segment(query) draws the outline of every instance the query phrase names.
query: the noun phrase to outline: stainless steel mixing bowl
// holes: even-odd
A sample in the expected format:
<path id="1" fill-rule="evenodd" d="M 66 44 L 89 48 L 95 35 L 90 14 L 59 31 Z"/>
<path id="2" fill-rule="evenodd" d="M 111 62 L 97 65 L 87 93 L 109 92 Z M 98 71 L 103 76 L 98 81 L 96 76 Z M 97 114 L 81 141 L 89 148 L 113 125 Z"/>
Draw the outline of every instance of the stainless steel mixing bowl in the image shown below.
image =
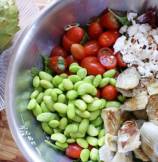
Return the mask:
<path id="1" fill-rule="evenodd" d="M 8 73 L 6 90 L 7 114 L 10 127 L 14 138 L 19 148 L 22 152 L 26 159 L 31 162 L 39 162 L 43 161 L 54 162 L 67 162 L 72 161 L 59 152 L 54 150 L 44 143 L 44 141 L 47 137 L 46 136 L 41 129 L 40 125 L 35 120 L 31 113 L 26 110 L 26 107 L 28 100 L 29 95 L 31 91 L 31 84 L 30 69 L 35 66 L 40 67 L 41 65 L 41 59 L 40 55 L 49 55 L 52 48 L 54 46 L 60 41 L 60 37 L 63 32 L 63 27 L 68 24 L 79 22 L 82 24 L 86 23 L 88 19 L 101 13 L 105 8 L 109 7 L 113 9 L 133 11 L 137 12 L 145 8 L 150 7 L 158 6 L 158 0 L 52 0 L 52 4 L 46 9 L 44 11 L 28 30 L 24 32 L 20 39 L 17 41 L 15 50 L 13 52 L 14 54 L 11 60 Z"/>

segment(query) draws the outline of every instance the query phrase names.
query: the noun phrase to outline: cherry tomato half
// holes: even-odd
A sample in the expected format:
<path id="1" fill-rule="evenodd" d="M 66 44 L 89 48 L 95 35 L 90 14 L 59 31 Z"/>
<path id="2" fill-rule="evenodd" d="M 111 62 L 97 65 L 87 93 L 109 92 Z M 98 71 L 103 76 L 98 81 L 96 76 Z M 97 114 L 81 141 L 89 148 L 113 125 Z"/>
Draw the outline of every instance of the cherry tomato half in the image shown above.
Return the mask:
<path id="1" fill-rule="evenodd" d="M 117 30 L 119 28 L 119 24 L 117 20 L 111 12 L 108 12 L 104 14 L 101 18 L 100 22 L 102 26 L 102 27 L 112 30 Z"/>
<path id="2" fill-rule="evenodd" d="M 69 51 L 71 47 L 71 45 L 75 43 L 76 42 L 74 42 L 70 40 L 69 39 L 66 35 L 64 35 L 62 41 L 63 48 L 67 51 Z"/>
<path id="3" fill-rule="evenodd" d="M 78 60 L 82 60 L 85 56 L 85 51 L 84 47 L 80 44 L 72 44 L 71 48 L 71 52 L 74 58 Z"/>
<path id="4" fill-rule="evenodd" d="M 115 54 L 115 56 L 117 60 L 118 66 L 123 68 L 126 67 L 127 67 L 127 65 L 123 60 L 121 54 L 119 52 Z"/>
<path id="5" fill-rule="evenodd" d="M 106 48 L 101 48 L 98 53 L 98 58 L 99 58 L 103 55 L 113 55 L 113 53 L 112 49 L 108 48 L 104 47 Z"/>
<path id="6" fill-rule="evenodd" d="M 111 85 L 107 85 L 109 86 L 106 86 L 102 89 L 101 94 L 102 97 L 107 100 L 111 101 L 116 99 L 118 95 L 117 89 L 113 86 Z"/>
<path id="7" fill-rule="evenodd" d="M 66 61 L 68 66 L 75 62 L 76 62 L 73 56 L 71 55 L 70 55 L 66 57 Z"/>
<path id="8" fill-rule="evenodd" d="M 99 42 L 92 40 L 94 41 L 90 41 L 86 43 L 84 47 L 85 49 L 85 55 L 88 56 L 96 56 L 97 55 L 100 48 L 99 44 L 97 43 Z"/>
<path id="9" fill-rule="evenodd" d="M 109 47 L 113 45 L 119 36 L 119 33 L 116 31 L 106 31 L 108 32 L 103 32 L 105 33 L 101 34 L 98 40 L 100 46 L 105 47 Z"/>
<path id="10" fill-rule="evenodd" d="M 54 47 L 51 53 L 50 57 L 57 56 L 59 56 L 66 57 L 67 55 L 66 51 L 61 47 L 57 46 L 58 47 Z"/>
<path id="11" fill-rule="evenodd" d="M 80 156 L 82 149 L 78 144 L 71 144 L 67 147 L 66 151 L 66 155 L 71 158 L 76 159 L 80 158 Z"/>
<path id="12" fill-rule="evenodd" d="M 105 71 L 104 67 L 99 63 L 96 57 L 87 57 L 83 59 L 81 63 L 81 66 L 87 69 L 88 73 L 88 74 L 92 75 L 103 74 Z"/>
<path id="13" fill-rule="evenodd" d="M 71 41 L 76 42 L 74 43 L 79 43 L 82 39 L 84 35 L 84 30 L 80 27 L 74 27 L 70 29 L 69 29 L 66 34 L 67 38 Z"/>
<path id="14" fill-rule="evenodd" d="M 61 56 L 54 56 L 50 58 L 50 62 L 49 65 L 52 70 L 58 74 L 59 74 L 65 71 L 67 67 L 67 64 L 65 58 Z"/>
<path id="15" fill-rule="evenodd" d="M 93 22 L 93 23 L 89 25 L 88 29 L 88 33 L 90 37 L 94 39 L 98 38 L 103 31 L 102 27 L 101 26 L 98 22 Z"/>

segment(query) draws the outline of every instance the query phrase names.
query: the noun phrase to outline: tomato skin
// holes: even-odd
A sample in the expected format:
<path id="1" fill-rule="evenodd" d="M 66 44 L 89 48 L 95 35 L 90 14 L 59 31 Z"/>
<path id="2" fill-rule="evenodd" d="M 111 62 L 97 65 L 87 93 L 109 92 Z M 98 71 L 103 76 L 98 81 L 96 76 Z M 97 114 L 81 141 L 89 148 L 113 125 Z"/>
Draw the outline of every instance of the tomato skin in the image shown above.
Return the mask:
<path id="1" fill-rule="evenodd" d="M 80 156 L 82 149 L 79 145 L 74 143 L 75 144 L 71 144 L 67 147 L 66 151 L 66 155 L 71 158 L 75 159 L 79 159 L 80 157 Z"/>
<path id="2" fill-rule="evenodd" d="M 92 41 L 87 42 L 84 47 L 85 49 L 85 55 L 88 56 L 96 56 L 97 55 L 100 48 L 100 47 L 97 41 L 92 40 Z"/>
<path id="3" fill-rule="evenodd" d="M 84 30 L 80 27 L 73 27 L 67 31 L 66 35 L 69 40 L 75 42 L 75 43 L 79 43 L 82 39 L 84 35 Z"/>
<path id="4" fill-rule="evenodd" d="M 109 85 L 107 86 L 106 86 L 102 89 L 101 94 L 102 97 L 107 100 L 111 101 L 116 99 L 118 95 L 118 93 L 116 87 L 112 86 L 113 85 Z"/>
<path id="5" fill-rule="evenodd" d="M 52 70 L 58 74 L 59 74 L 63 73 L 66 69 L 67 68 L 67 64 L 65 58 L 61 56 L 54 56 L 50 58 L 50 61 L 49 66 Z"/>
<path id="6" fill-rule="evenodd" d="M 127 67 L 127 65 L 123 60 L 121 54 L 119 52 L 115 54 L 115 56 L 117 60 L 118 66 L 123 68 Z"/>
<path id="7" fill-rule="evenodd" d="M 97 93 L 96 97 L 100 98 L 101 96 L 101 94 L 100 89 L 97 89 Z"/>
<path id="8" fill-rule="evenodd" d="M 57 46 L 53 48 L 51 53 L 50 57 L 57 56 L 67 57 L 67 53 L 66 52 L 62 47 Z"/>
<path id="9" fill-rule="evenodd" d="M 89 75 L 94 75 L 103 74 L 105 71 L 104 67 L 99 63 L 96 57 L 87 57 L 83 59 L 81 63 L 81 66 L 87 69 Z"/>
<path id="10" fill-rule="evenodd" d="M 100 23 L 102 27 L 112 30 L 116 30 L 119 29 L 119 25 L 120 26 L 117 20 L 113 15 L 112 13 L 108 12 L 104 14 L 101 18 Z"/>
<path id="11" fill-rule="evenodd" d="M 69 38 L 65 35 L 64 34 L 62 41 L 63 48 L 67 51 L 70 51 L 71 45 L 75 43 L 75 42 L 72 41 L 68 39 Z"/>
<path id="12" fill-rule="evenodd" d="M 101 26 L 98 22 L 94 22 L 90 24 L 88 28 L 88 32 L 89 36 L 93 39 L 97 39 L 103 31 L 103 30 Z"/>
<path id="13" fill-rule="evenodd" d="M 113 53 L 112 49 L 105 47 L 103 48 L 101 48 L 98 53 L 98 59 L 103 55 L 113 55 Z"/>
<path id="14" fill-rule="evenodd" d="M 76 60 L 82 60 L 85 56 L 85 51 L 84 47 L 80 44 L 72 44 L 71 48 L 71 52 L 73 56 Z"/>
<path id="15" fill-rule="evenodd" d="M 66 61 L 68 66 L 75 62 L 76 62 L 76 61 L 72 55 L 70 55 L 66 57 Z"/>
<path id="16" fill-rule="evenodd" d="M 109 47 L 113 45 L 119 36 L 119 33 L 116 31 L 106 31 L 108 32 L 103 32 L 105 33 L 101 34 L 98 40 L 99 45 L 103 47 Z"/>

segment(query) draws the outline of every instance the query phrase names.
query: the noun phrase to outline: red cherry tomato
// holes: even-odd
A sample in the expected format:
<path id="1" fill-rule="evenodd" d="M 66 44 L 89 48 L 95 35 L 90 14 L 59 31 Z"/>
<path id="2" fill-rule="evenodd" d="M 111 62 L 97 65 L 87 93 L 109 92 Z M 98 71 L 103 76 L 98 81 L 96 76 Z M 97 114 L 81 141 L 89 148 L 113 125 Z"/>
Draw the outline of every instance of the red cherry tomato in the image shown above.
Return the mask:
<path id="1" fill-rule="evenodd" d="M 102 90 L 101 95 L 104 99 L 111 101 L 116 99 L 118 95 L 117 89 L 113 86 L 111 85 L 107 85 L 109 86 L 105 86 Z"/>
<path id="2" fill-rule="evenodd" d="M 101 48 L 98 53 L 98 58 L 99 58 L 103 55 L 113 55 L 113 51 L 109 48 L 108 48 L 104 47 L 106 48 Z"/>
<path id="3" fill-rule="evenodd" d="M 86 56 L 96 56 L 97 55 L 100 48 L 100 47 L 97 41 L 90 41 L 86 43 L 84 47 L 85 48 L 85 52 Z"/>
<path id="4" fill-rule="evenodd" d="M 127 65 L 123 60 L 121 55 L 118 51 L 118 54 L 117 52 L 115 56 L 117 60 L 117 62 L 119 67 L 123 67 L 121 68 L 127 67 Z"/>
<path id="5" fill-rule="evenodd" d="M 67 31 L 66 35 L 69 40 L 75 42 L 76 43 L 80 43 L 80 42 L 82 39 L 84 35 L 84 30 L 80 27 L 73 27 Z"/>
<path id="6" fill-rule="evenodd" d="M 83 59 L 81 63 L 81 66 L 87 69 L 88 73 L 88 74 L 92 75 L 103 74 L 105 71 L 104 67 L 99 63 L 96 57 L 87 57 Z"/>
<path id="7" fill-rule="evenodd" d="M 93 23 L 89 25 L 88 29 L 88 33 L 90 37 L 94 39 L 98 38 L 103 31 L 102 27 L 101 26 L 98 22 L 93 22 Z"/>
<path id="8" fill-rule="evenodd" d="M 71 144 L 67 147 L 66 151 L 66 155 L 71 158 L 76 159 L 80 158 L 80 156 L 82 149 L 78 144 Z"/>
<path id="9" fill-rule="evenodd" d="M 51 53 L 50 57 L 57 56 L 59 56 L 66 57 L 67 55 L 66 51 L 61 47 L 57 46 L 58 47 L 54 47 Z"/>
<path id="10" fill-rule="evenodd" d="M 100 22 L 102 26 L 102 27 L 112 30 L 117 30 L 119 28 L 119 24 L 117 20 L 111 12 L 108 12 L 104 14 L 101 18 Z"/>
<path id="11" fill-rule="evenodd" d="M 97 89 L 97 93 L 96 97 L 100 98 L 101 94 L 100 89 Z"/>
<path id="12" fill-rule="evenodd" d="M 67 67 L 67 64 L 65 59 L 63 58 L 65 57 L 59 56 L 54 56 L 50 58 L 50 63 L 49 64 L 50 68 L 58 74 L 59 74 L 65 71 Z"/>
<path id="13" fill-rule="evenodd" d="M 72 44 L 71 48 L 71 52 L 74 58 L 78 60 L 82 60 L 85 56 L 85 51 L 84 47 L 80 44 Z"/>
<path id="14" fill-rule="evenodd" d="M 62 41 L 63 48 L 67 51 L 69 51 L 71 47 L 71 45 L 75 43 L 76 42 L 74 42 L 70 40 L 69 39 L 66 35 L 64 35 Z"/>
<path id="15" fill-rule="evenodd" d="M 119 33 L 116 31 L 106 31 L 108 32 L 103 32 L 105 33 L 101 34 L 98 40 L 100 46 L 105 47 L 109 47 L 113 45 L 118 37 L 119 37 Z"/>
<path id="16" fill-rule="evenodd" d="M 70 55 L 66 57 L 66 61 L 68 66 L 75 62 L 76 62 L 73 56 L 71 55 Z"/>

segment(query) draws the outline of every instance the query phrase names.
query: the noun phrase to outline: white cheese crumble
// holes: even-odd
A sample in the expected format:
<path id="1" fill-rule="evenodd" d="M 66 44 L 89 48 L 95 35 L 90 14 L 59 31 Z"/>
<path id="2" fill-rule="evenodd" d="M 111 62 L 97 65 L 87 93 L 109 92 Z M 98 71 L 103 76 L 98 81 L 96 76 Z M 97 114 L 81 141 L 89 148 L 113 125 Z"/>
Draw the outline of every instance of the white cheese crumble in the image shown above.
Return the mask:
<path id="1" fill-rule="evenodd" d="M 114 46 L 114 49 L 115 53 L 120 52 L 121 52 L 124 61 L 129 67 L 133 66 L 137 67 L 137 69 L 142 77 L 151 77 L 153 76 L 158 78 L 158 28 L 153 30 L 149 24 L 138 24 L 133 21 L 133 25 L 129 26 L 130 27 L 124 26 L 120 29 L 120 34 L 125 34 L 118 38 Z"/>

